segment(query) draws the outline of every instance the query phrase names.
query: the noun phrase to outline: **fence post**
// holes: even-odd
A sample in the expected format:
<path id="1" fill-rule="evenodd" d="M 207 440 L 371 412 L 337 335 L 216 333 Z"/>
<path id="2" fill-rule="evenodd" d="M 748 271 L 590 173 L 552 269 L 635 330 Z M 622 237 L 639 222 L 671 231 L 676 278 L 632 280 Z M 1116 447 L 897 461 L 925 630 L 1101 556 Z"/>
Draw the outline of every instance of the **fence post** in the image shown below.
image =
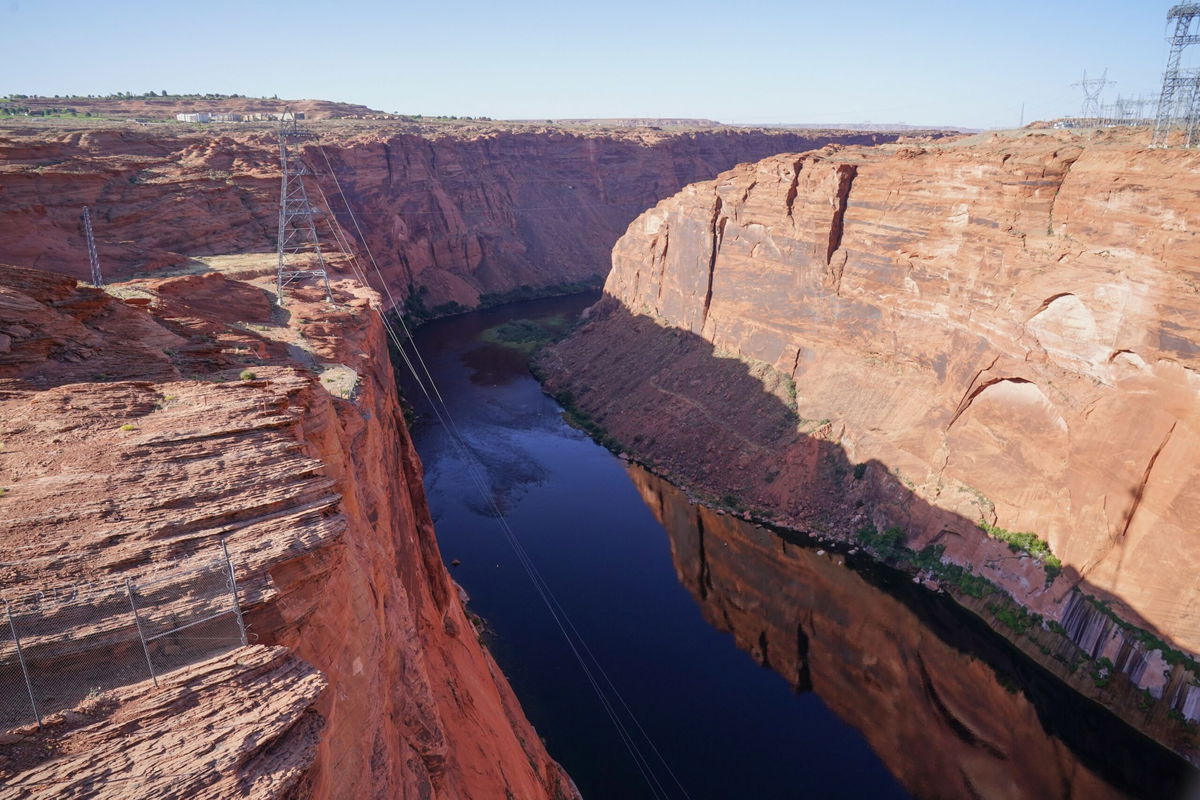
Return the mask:
<path id="1" fill-rule="evenodd" d="M 31 681 L 13 616 L 10 605 L 6 600 L 5 605 L 7 618 L 14 641 L 18 658 L 21 668 L 32 708 L 39 728 L 43 726 L 42 718 L 36 702 Z"/>
<path id="2" fill-rule="evenodd" d="M 229 576 L 229 585 L 231 593 L 232 605 L 239 629 L 241 644 L 244 646 L 248 644 L 247 636 L 243 617 L 238 596 L 237 584 L 234 570 L 227 546 L 225 538 L 221 538 L 221 545 L 226 562 Z"/>
<path id="3" fill-rule="evenodd" d="M 155 687 L 159 686 L 153 666 L 152 661 L 143 632 L 138 611 L 134 597 L 132 585 L 129 578 L 125 578 L 125 584 L 127 593 L 135 623 L 151 677 Z"/>

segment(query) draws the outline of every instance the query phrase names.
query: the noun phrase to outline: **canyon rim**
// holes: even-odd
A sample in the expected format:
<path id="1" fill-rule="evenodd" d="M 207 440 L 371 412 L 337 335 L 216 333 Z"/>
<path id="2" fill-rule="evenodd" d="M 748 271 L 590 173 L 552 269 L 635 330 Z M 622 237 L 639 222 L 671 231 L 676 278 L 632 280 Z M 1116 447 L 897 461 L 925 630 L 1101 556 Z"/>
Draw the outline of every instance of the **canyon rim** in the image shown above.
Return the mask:
<path id="1" fill-rule="evenodd" d="M 544 713 L 502 626 L 478 615 L 458 555 L 439 548 L 439 516 L 411 396 L 402 396 L 397 373 L 411 372 L 439 420 L 450 412 L 414 342 L 446 317 L 481 322 L 467 350 L 449 360 L 479 386 L 502 386 L 516 372 L 552 410 L 530 423 L 597 452 L 657 527 L 686 607 L 751 667 L 767 667 L 844 741 L 889 797 L 1118 797 L 1184 786 L 1200 761 L 1200 653 L 1197 515 L 1200 511 L 1200 240 L 1200 152 L 1137 125 L 1037 126 L 973 133 L 940 129 L 728 126 L 695 117 L 516 121 L 386 114 L 360 104 L 167 94 L 103 98 L 6 97 L 0 113 L 0 797 L 425 798 L 568 800 L 587 795 L 567 760 L 581 757 L 543 730 Z M 508 459 L 485 464 L 451 419 L 446 432 L 486 475 L 512 468 L 511 484 L 553 484 L 532 457 L 520 472 L 515 413 L 493 397 L 480 400 Z M 484 325 L 489 308 L 588 291 L 600 296 L 577 320 L 564 313 Z M 281 271 L 292 219 L 314 225 L 307 272 L 287 288 Z M 519 547 L 515 553 L 572 649 L 572 621 Z M 482 483 L 481 516 L 504 521 L 511 498 Z M 1137 743 L 1109 760 L 1096 737 L 1119 728 Z M 618 722 L 617 731 L 656 797 L 654 769 Z M 572 558 L 570 525 L 559 524 L 556 554 Z M 1138 784 L 1142 760 L 1171 774 Z M 924 735 L 932 752 L 918 761 L 905 750 Z"/>
<path id="2" fill-rule="evenodd" d="M 296 289 L 282 307 L 273 297 L 280 171 L 274 127 L 142 128 L 114 120 L 70 125 L 8 124 L 0 137 L 0 346 L 4 597 L 13 613 L 3 641 L 6 732 L 0 748 L 0 797 L 129 797 L 131 782 L 141 797 L 576 797 L 578 790 L 548 754 L 482 642 L 483 630 L 441 561 L 389 359 L 385 313 L 406 312 L 411 321 L 514 298 L 599 284 L 611 245 L 639 211 L 696 180 L 774 152 L 895 139 L 895 134 L 716 130 L 566 130 L 519 126 L 396 126 L 343 118 L 357 109 L 317 103 L 310 115 L 332 106 L 342 119 L 308 123 L 320 136 L 301 151 L 314 170 L 328 235 L 379 255 L 379 272 L 364 281 L 345 258 L 330 257 L 331 303 L 313 288 Z M 190 626 L 225 612 L 225 593 L 201 581 L 222 547 L 229 551 L 235 603 L 250 639 L 240 648 L 230 628 L 208 638 L 232 641 L 215 654 L 195 650 Z M 79 207 L 90 206 L 105 287 L 77 284 L 89 269 Z"/>

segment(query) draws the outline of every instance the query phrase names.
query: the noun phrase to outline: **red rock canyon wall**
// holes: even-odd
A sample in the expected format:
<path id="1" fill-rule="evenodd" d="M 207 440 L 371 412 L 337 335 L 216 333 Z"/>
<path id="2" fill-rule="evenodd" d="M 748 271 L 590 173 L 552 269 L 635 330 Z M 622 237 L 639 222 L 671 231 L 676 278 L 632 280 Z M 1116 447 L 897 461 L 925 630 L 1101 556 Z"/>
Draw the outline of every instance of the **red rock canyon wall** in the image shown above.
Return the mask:
<path id="1" fill-rule="evenodd" d="M 312 123 L 320 136 L 303 147 L 329 200 L 312 198 L 349 240 L 356 241 L 353 225 L 330 177 L 332 165 L 391 289 L 400 298 L 418 289 L 427 308 L 450 302 L 477 306 L 480 294 L 505 292 L 523 286 L 542 288 L 586 279 L 599 280 L 607 272 L 611 246 L 637 214 L 690 182 L 710 178 L 731 166 L 779 152 L 806 149 L 830 142 L 868 143 L 896 138 L 883 133 L 812 132 L 802 133 L 723 130 L 674 133 L 643 131 L 572 133 L 555 129 L 525 133 L 499 129 L 466 135 L 404 134 L 394 126 Z M 90 206 L 103 269 L 110 280 L 184 263 L 188 257 L 271 251 L 275 246 L 280 175 L 275 134 L 271 129 L 231 126 L 201 130 L 168 126 L 129 129 L 98 125 L 78 129 L 11 124 L 0 129 L 0 262 L 61 271 L 84 280 L 90 275 L 80 218 L 82 206 Z"/>
<path id="2" fill-rule="evenodd" d="M 234 556 L 253 642 L 217 659 L 167 674 L 158 690 L 146 682 L 114 692 L 109 705 L 52 716 L 45 731 L 30 728 L 0 744 L 0 798 L 28 796 L 274 798 L 284 797 L 567 798 L 577 796 L 571 782 L 547 754 L 475 630 L 440 559 L 423 493 L 421 467 L 401 415 L 375 294 L 348 281 L 335 285 L 336 307 L 302 295 L 275 315 L 265 288 L 211 274 L 111 286 L 137 308 L 65 277 L 5 266 L 0 269 L 0 486 L 0 542 L 8 557 L 0 568 L 0 585 L 8 598 L 56 586 L 167 579 L 211 556 L 223 536 Z M 106 652 L 74 653 L 72 663 L 110 658 Z M 191 594 L 180 582 L 180 603 Z"/>
<path id="3" fill-rule="evenodd" d="M 689 187 L 640 216 L 616 245 L 605 298 L 590 324 L 549 358 L 552 386 L 571 390 L 577 402 L 636 453 L 719 493 L 728 491 L 801 527 L 852 530 L 865 522 L 904 527 L 914 548 L 937 541 L 957 563 L 968 563 L 1035 609 L 1056 617 L 1074 584 L 1111 600 L 1126 617 L 1195 653 L 1200 646 L 1191 611 L 1200 598 L 1200 458 L 1200 344 L 1200 217 L 1200 154 L 1147 148 L 1138 135 L 1026 132 L 1014 135 L 982 135 L 955 142 L 839 148 L 769 158 Z M 979 520 L 1044 538 L 1066 566 L 1062 577 L 1045 588 L 1038 569 L 974 527 Z M 752 391 L 721 373 L 723 362 L 754 378 Z M 704 344 L 703 359 L 684 352 L 686 339 Z"/>

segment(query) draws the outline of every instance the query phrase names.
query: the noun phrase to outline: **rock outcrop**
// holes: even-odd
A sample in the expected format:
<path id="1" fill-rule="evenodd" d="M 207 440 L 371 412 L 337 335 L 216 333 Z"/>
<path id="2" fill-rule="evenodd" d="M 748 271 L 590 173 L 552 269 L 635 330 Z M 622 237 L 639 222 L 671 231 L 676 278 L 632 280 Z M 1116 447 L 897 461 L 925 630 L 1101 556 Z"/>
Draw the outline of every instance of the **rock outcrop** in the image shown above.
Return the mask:
<path id="1" fill-rule="evenodd" d="M 893 140 L 896 134 L 814 131 L 802 133 L 725 129 L 681 132 L 536 129 L 492 124 L 443 132 L 405 133 L 402 123 L 324 123 L 309 125 L 320 136 L 302 148 L 321 188 L 311 200 L 327 213 L 319 231 L 334 245 L 333 230 L 360 249 L 365 237 L 394 296 L 426 310 L 478 306 L 481 297 L 519 290 L 543 290 L 604 277 L 613 243 L 638 213 L 693 181 L 707 179 L 740 162 L 828 143 L 868 143 Z M 226 127 L 203 131 L 171 126 L 132 129 L 99 124 L 77 128 L 10 124 L 0 128 L 0 261 L 58 271 L 83 279 L 90 275 L 80 218 L 82 206 L 90 206 L 102 266 L 108 281 L 185 263 L 189 257 L 271 251 L 276 237 L 280 178 L 275 132 L 268 127 Z"/>
<path id="2" fill-rule="evenodd" d="M 776 515 L 789 525 L 845 535 L 866 524 L 901 527 L 914 550 L 937 544 L 948 562 L 969 566 L 1036 611 L 1060 620 L 1077 587 L 1109 602 L 1121 617 L 1182 650 L 1200 651 L 1190 609 L 1200 598 L 1200 548 L 1194 521 L 1200 506 L 1199 283 L 1200 154 L 1147 148 L 1143 134 L 1108 131 L 1089 137 L 1061 132 L 981 135 L 947 143 L 904 142 L 872 148 L 830 148 L 748 164 L 686 189 L 640 216 L 616 245 L 605 297 L 586 326 L 546 359 L 551 382 L 629 449 L 685 481 Z M 1060 578 L 980 529 L 978 524 L 1039 536 L 1065 564 Z M 1144 685 L 1161 694 L 1163 663 Z"/>
<path id="3" fill-rule="evenodd" d="M 337 282 L 332 307 L 315 291 L 272 311 L 265 288 L 213 274 L 137 282 L 100 291 L 39 271 L 2 266 L 0 273 L 0 486 L 3 596 L 14 603 L 49 603 L 35 619 L 76 621 L 27 633 L 44 653 L 60 645 L 63 657 L 46 671 L 58 684 L 56 700 L 87 692 L 88 664 L 102 673 L 126 652 L 141 657 L 125 604 L 116 624 L 98 599 L 115 585 L 153 586 L 177 626 L 211 599 L 194 577 L 227 542 L 237 577 L 251 644 L 162 674 L 157 689 L 144 682 L 54 710 L 43 729 L 25 725 L 0 746 L 0 797 L 59 796 L 71 786 L 91 797 L 314 797 L 570 798 L 577 795 L 569 779 L 547 755 L 466 613 L 460 595 L 442 565 L 424 498 L 421 467 L 401 415 L 376 294 L 349 281 Z M 5 699 L 22 700 L 19 673 L 8 670 Z M 94 630 L 125 624 L 125 635 L 96 639 Z M 218 611 L 230 607 L 221 578 Z"/>

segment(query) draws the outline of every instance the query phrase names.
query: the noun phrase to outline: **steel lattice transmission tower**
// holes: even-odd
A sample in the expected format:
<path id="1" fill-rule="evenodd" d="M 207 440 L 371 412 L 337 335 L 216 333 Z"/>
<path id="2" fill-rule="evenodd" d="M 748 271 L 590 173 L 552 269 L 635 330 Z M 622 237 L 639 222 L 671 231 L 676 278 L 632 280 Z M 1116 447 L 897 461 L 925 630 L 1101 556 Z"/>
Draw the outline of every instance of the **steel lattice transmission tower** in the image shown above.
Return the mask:
<path id="1" fill-rule="evenodd" d="M 1100 97 L 1105 87 L 1116 84 L 1107 79 L 1107 69 L 1105 69 L 1100 78 L 1089 79 L 1085 70 L 1081 81 L 1072 85 L 1082 89 L 1084 94 L 1081 115 L 1082 120 L 1095 120 L 1097 125 L 1102 116 Z"/>
<path id="2" fill-rule="evenodd" d="M 91 274 L 91 283 L 95 286 L 100 288 L 103 284 L 98 254 L 95 244 L 88 206 L 83 208 L 82 218 L 86 236 Z"/>
<path id="3" fill-rule="evenodd" d="M 311 205 L 305 183 L 305 177 L 312 174 L 298 153 L 297 144 L 313 135 L 298 126 L 294 118 L 285 118 L 280 122 L 279 147 L 282 175 L 281 196 L 278 229 L 277 292 L 279 303 L 284 303 L 284 289 L 292 283 L 308 278 L 320 278 L 324 286 L 327 300 L 332 301 L 325 260 L 321 251 L 314 218 L 317 210 Z M 293 151 L 289 154 L 289 144 Z"/>
<path id="4" fill-rule="evenodd" d="M 1171 128 L 1178 126 L 1185 128 L 1185 146 L 1192 147 L 1200 143 L 1200 70 L 1180 68 L 1184 51 L 1188 46 L 1200 43 L 1200 32 L 1196 24 L 1200 19 L 1200 4 L 1180 4 L 1169 9 L 1167 16 L 1168 29 L 1174 24 L 1174 31 L 1168 38 L 1170 46 L 1156 117 L 1152 146 L 1167 147 Z"/>

